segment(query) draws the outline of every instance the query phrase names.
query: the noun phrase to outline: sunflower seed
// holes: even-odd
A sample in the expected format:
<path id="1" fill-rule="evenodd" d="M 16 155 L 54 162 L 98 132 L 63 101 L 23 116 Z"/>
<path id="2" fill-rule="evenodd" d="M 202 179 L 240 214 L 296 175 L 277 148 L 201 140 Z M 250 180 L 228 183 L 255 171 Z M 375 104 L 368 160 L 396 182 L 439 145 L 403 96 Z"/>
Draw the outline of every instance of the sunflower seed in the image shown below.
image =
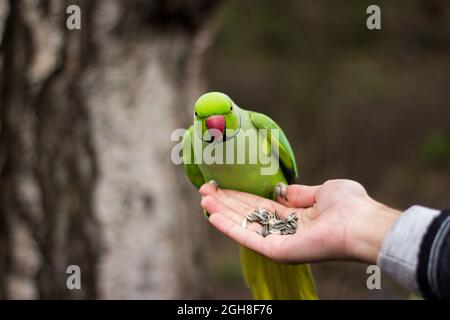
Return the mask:
<path id="1" fill-rule="evenodd" d="M 281 219 L 277 210 L 276 209 L 274 215 L 275 213 L 275 217 L 277 220 L 281 220 Z"/>
<path id="2" fill-rule="evenodd" d="M 269 227 L 267 224 L 263 226 L 262 232 L 262 236 L 264 237 L 268 236 L 270 232 L 269 231 Z"/>
<path id="3" fill-rule="evenodd" d="M 296 232 L 298 218 L 295 212 L 291 213 L 284 219 L 282 219 L 277 211 L 273 213 L 265 209 L 258 208 L 253 212 L 247 216 L 245 220 L 251 223 L 255 222 L 259 224 L 263 227 L 258 233 L 265 237 L 270 234 L 276 234 L 283 235 L 292 234 Z M 246 222 L 242 221 L 242 226 L 246 226 Z"/>

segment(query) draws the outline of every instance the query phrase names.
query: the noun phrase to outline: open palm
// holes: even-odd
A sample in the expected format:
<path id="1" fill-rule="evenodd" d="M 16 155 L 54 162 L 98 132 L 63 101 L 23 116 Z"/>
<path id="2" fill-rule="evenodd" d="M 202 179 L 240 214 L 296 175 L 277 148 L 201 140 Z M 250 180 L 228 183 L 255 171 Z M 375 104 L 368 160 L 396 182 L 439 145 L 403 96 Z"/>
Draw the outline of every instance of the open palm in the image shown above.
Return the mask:
<path id="1" fill-rule="evenodd" d="M 349 180 L 330 180 L 319 186 L 291 185 L 287 187 L 287 197 L 289 201 L 279 199 L 280 203 L 263 198 L 247 193 L 230 190 L 216 189 L 214 185 L 208 184 L 203 185 L 199 192 L 203 195 L 201 204 L 211 215 L 209 219 L 210 223 L 220 231 L 244 246 L 260 253 L 278 262 L 291 263 L 299 263 L 338 259 L 355 259 L 373 262 L 376 258 L 381 242 L 390 225 L 382 226 L 380 232 L 371 232 L 371 225 L 377 222 L 377 213 L 383 212 L 386 207 L 375 201 L 368 196 L 366 191 L 359 183 Z M 292 235 L 281 235 L 271 234 L 264 238 L 255 231 L 262 227 L 255 223 L 248 225 L 246 229 L 241 226 L 244 218 L 257 208 L 263 208 L 273 212 L 277 210 L 281 217 L 286 217 L 291 213 L 295 211 L 299 219 L 296 233 Z M 373 236 L 377 239 L 368 239 Z"/>

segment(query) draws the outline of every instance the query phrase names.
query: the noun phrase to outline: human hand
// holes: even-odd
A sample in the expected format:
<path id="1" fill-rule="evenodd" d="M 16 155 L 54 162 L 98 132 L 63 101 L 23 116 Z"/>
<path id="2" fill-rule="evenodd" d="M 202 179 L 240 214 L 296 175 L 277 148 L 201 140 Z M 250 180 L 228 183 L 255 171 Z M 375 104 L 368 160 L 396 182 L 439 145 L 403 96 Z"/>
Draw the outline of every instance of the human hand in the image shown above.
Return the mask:
<path id="1" fill-rule="evenodd" d="M 399 212 L 381 204 L 370 198 L 363 186 L 352 180 L 330 180 L 319 186 L 291 185 L 287 186 L 287 196 L 288 202 L 283 199 L 279 199 L 280 203 L 246 193 L 230 190 L 217 189 L 211 184 L 207 183 L 201 187 L 200 192 L 203 196 L 201 206 L 211 214 L 209 221 L 214 227 L 240 244 L 279 262 L 290 263 L 305 263 L 328 260 L 345 259 L 376 263 L 382 240 L 399 215 Z M 250 224 L 245 230 L 241 225 L 244 218 L 257 208 L 263 208 L 273 212 L 277 210 L 281 217 L 285 217 L 295 211 L 299 219 L 296 233 L 292 235 L 279 235 L 271 234 L 264 238 L 254 231 L 261 227 L 254 223 Z"/>

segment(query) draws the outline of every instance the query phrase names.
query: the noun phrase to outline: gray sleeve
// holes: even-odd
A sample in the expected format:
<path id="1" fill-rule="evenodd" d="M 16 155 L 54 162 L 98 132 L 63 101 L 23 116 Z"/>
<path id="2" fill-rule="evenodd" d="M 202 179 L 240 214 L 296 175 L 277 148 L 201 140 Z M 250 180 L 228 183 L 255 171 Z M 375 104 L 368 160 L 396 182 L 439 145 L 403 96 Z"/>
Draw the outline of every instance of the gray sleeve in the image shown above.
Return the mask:
<path id="1" fill-rule="evenodd" d="M 419 295 L 420 293 L 417 277 L 418 257 L 422 240 L 429 226 L 433 220 L 440 212 L 440 211 L 418 206 L 413 206 L 404 212 L 394 224 L 383 241 L 381 247 L 377 262 L 383 272 L 389 275 L 400 284 L 407 289 Z"/>

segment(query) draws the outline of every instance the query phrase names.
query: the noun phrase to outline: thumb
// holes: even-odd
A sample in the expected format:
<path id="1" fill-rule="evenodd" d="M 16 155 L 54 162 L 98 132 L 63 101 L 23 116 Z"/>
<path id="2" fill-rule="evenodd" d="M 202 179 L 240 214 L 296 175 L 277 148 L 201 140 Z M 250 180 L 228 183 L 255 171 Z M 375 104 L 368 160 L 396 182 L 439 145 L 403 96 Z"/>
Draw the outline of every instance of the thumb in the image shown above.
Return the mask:
<path id="1" fill-rule="evenodd" d="M 316 195 L 321 186 L 311 186 L 296 184 L 292 185 L 288 185 L 286 189 L 286 196 L 287 200 L 280 197 L 276 198 L 278 202 L 288 207 L 303 208 L 310 207 L 314 205 L 316 201 Z"/>

